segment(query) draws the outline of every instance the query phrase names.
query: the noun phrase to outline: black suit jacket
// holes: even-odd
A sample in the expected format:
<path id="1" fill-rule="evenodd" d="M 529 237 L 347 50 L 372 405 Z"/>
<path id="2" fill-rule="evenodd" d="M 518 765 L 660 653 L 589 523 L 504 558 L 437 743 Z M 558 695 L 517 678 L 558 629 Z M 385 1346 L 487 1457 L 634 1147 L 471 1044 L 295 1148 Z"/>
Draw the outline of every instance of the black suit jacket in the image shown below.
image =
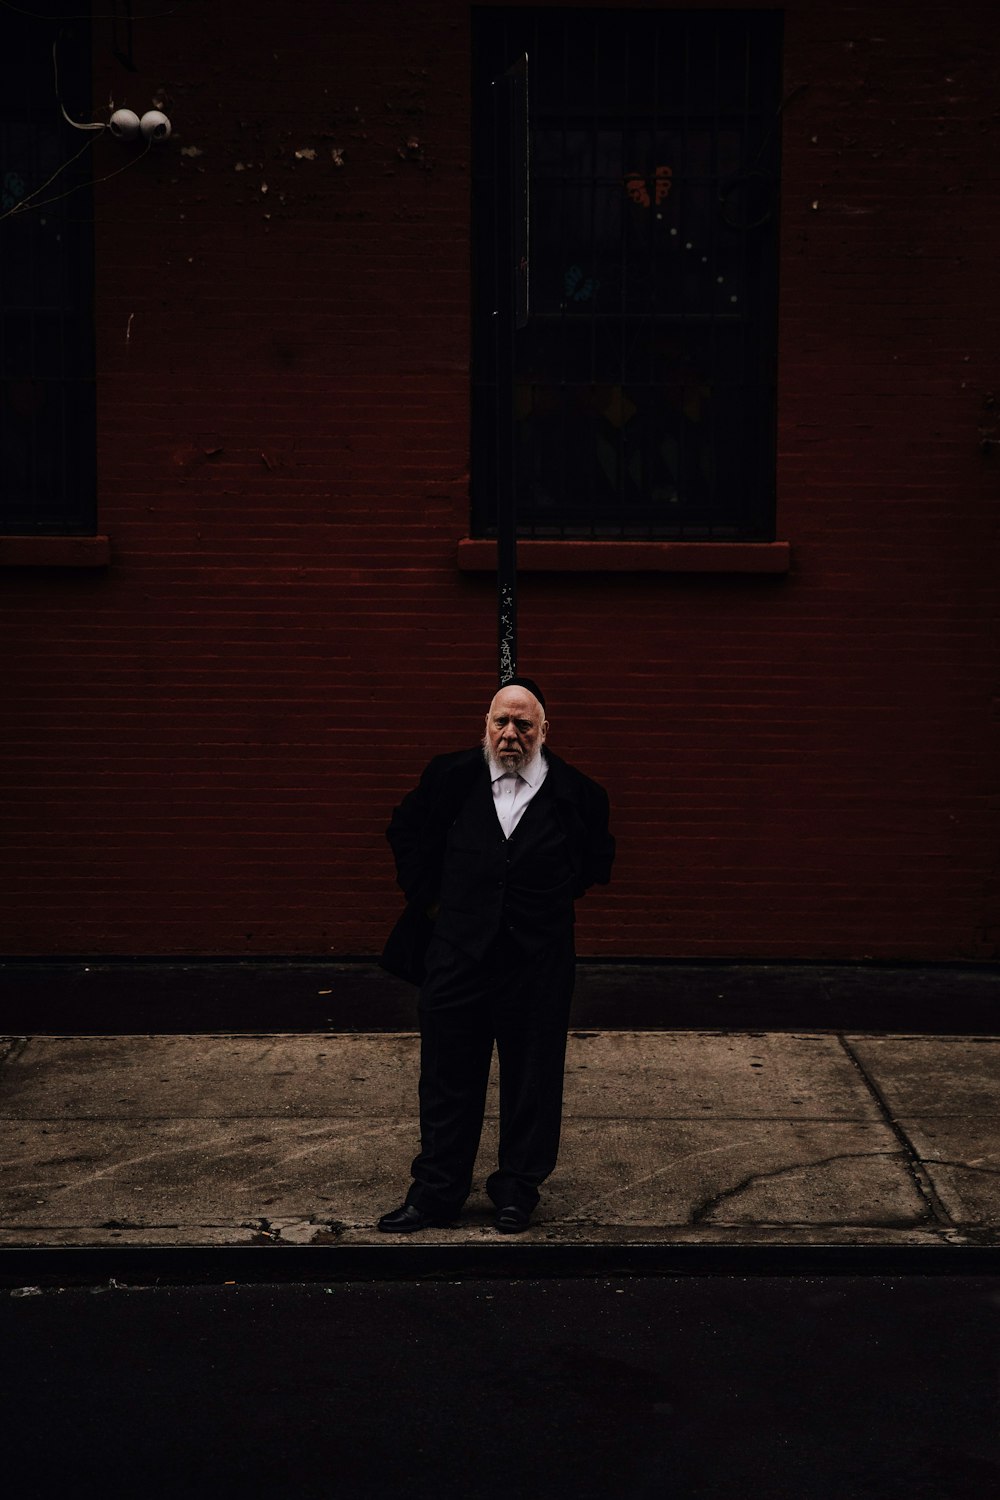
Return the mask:
<path id="1" fill-rule="evenodd" d="M 380 962 L 388 971 L 419 985 L 424 978 L 424 956 L 434 925 L 428 913 L 440 894 L 448 832 L 478 782 L 487 780 L 488 772 L 481 748 L 434 757 L 425 770 L 419 783 L 394 811 L 386 834 L 396 860 L 397 878 L 408 904 L 388 939 Z M 575 896 L 582 895 L 592 884 L 609 882 L 616 844 L 608 829 L 609 803 L 603 788 L 547 749 L 548 772 L 546 785 L 573 864 Z"/>

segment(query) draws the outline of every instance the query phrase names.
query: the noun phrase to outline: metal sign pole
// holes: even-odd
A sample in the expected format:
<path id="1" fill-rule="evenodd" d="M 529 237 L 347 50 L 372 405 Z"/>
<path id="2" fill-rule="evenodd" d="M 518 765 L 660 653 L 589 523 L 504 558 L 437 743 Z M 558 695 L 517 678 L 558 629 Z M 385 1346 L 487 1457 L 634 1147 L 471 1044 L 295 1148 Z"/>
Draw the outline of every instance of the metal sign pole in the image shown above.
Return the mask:
<path id="1" fill-rule="evenodd" d="M 496 473 L 498 678 L 501 685 L 517 674 L 517 497 L 514 412 L 515 335 L 528 321 L 528 170 L 527 55 L 522 56 L 497 83 L 497 207 L 498 247 L 495 309 L 497 394 L 498 406 Z"/>

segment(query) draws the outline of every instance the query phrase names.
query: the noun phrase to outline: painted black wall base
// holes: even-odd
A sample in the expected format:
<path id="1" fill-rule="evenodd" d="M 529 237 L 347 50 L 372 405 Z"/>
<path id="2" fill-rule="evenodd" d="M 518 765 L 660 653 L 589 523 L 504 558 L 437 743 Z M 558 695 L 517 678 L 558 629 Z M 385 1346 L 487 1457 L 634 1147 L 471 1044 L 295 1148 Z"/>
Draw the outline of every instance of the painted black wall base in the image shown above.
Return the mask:
<path id="1" fill-rule="evenodd" d="M 416 1028 L 416 990 L 384 973 L 371 958 L 333 961 L 321 959 L 82 959 L 18 959 L 0 963 L 0 1031 L 6 1034 L 98 1034 L 227 1032 L 410 1031 Z M 572 1018 L 573 1029 L 636 1029 L 833 1030 L 939 1034 L 1000 1034 L 1000 965 L 850 963 L 580 962 Z"/>

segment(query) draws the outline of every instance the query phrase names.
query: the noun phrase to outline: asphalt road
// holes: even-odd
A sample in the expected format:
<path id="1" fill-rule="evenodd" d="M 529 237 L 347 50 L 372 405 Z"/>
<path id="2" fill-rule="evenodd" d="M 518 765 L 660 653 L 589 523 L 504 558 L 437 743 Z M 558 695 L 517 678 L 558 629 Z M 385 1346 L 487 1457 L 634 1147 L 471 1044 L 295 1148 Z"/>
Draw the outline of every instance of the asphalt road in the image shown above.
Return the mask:
<path id="1" fill-rule="evenodd" d="M 957 1500 L 1000 1491 L 1000 1281 L 983 1276 L 813 1277 L 803 1275 L 557 1280 L 73 1288 L 0 1294 L 4 1489 L 10 1496 L 195 1497 L 336 1497 L 340 1500 L 540 1500 L 552 1496 L 591 1500 Z"/>

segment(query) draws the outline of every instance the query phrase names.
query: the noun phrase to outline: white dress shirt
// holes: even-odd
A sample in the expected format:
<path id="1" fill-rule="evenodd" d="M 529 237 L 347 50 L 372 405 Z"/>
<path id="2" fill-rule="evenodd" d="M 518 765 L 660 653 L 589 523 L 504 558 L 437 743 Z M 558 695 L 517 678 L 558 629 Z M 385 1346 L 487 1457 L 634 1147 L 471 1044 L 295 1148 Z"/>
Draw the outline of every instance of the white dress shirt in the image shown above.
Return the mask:
<path id="1" fill-rule="evenodd" d="M 510 838 L 531 801 L 539 790 L 547 774 L 548 767 L 543 753 L 540 749 L 531 762 L 521 768 L 519 773 L 507 772 L 490 757 L 490 770 L 495 810 L 505 838 Z"/>

